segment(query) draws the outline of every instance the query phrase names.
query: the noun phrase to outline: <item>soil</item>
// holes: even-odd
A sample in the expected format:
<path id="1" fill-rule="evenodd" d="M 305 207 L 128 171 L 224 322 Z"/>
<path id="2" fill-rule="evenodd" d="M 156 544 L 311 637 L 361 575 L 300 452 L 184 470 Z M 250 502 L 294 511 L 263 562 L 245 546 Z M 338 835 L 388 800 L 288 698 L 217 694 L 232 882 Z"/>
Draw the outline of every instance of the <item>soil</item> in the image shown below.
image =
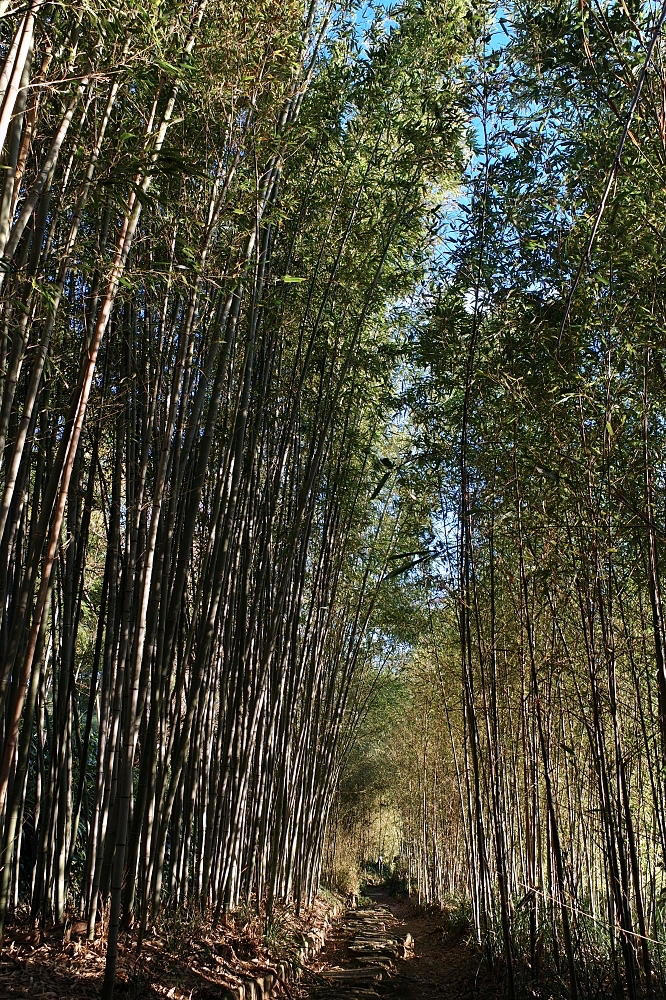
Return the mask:
<path id="1" fill-rule="evenodd" d="M 118 1000 L 156 1000 L 167 997 L 171 1000 L 223 1000 L 229 989 L 251 977 L 274 971 L 274 959 L 263 938 L 260 921 L 255 917 L 230 916 L 224 923 L 214 928 L 195 915 L 189 920 L 184 917 L 164 918 L 159 935 L 153 928 L 144 941 L 141 953 L 137 954 L 135 932 L 121 934 L 114 998 Z M 106 945 L 102 933 L 92 943 L 85 940 L 87 925 L 79 919 L 43 930 L 33 928 L 27 919 L 23 923 L 9 926 L 0 958 L 0 1000 L 99 1000 L 104 973 Z M 323 926 L 330 910 L 329 904 L 319 897 L 310 910 L 303 910 L 299 918 L 290 910 L 276 912 L 274 922 L 288 940 Z"/>
<path id="2" fill-rule="evenodd" d="M 344 929 L 345 918 L 338 923 L 318 958 L 312 962 L 299 983 L 286 984 L 277 997 L 283 1000 L 498 1000 L 504 995 L 500 985 L 492 979 L 478 954 L 463 942 L 445 937 L 440 914 L 419 910 L 406 900 L 397 899 L 377 889 L 371 893 L 374 905 L 384 909 L 382 919 L 392 920 L 384 908 L 390 909 L 396 921 L 384 932 L 387 939 L 405 938 L 408 933 L 414 938 L 413 958 L 377 955 L 376 976 L 345 979 L 344 972 L 370 963 L 347 949 L 354 933 Z M 170 997 L 174 1000 L 218 1000 L 240 977 L 257 974 L 272 964 L 258 936 L 249 926 L 241 934 L 233 925 L 211 933 L 209 929 L 185 924 L 174 929 L 173 937 L 149 937 L 140 956 L 136 956 L 132 934 L 124 935 L 120 947 L 117 999 Z M 27 928 L 11 927 L 0 960 L 0 999 L 5 1000 L 90 1000 L 99 996 L 104 964 L 104 945 L 100 939 L 90 944 L 73 934 L 78 929 L 75 922 L 70 929 L 54 928 L 45 933 Z M 320 902 L 302 918 L 302 930 L 318 925 L 325 915 Z M 336 981 L 326 980 L 326 971 L 336 969 L 344 975 Z M 292 932 L 300 929 L 294 925 L 284 929 Z"/>
<path id="3" fill-rule="evenodd" d="M 420 910 L 407 900 L 401 900 L 376 889 L 367 892 L 376 905 L 389 908 L 398 923 L 390 929 L 390 936 L 403 938 L 409 933 L 414 940 L 413 958 L 393 958 L 391 969 L 383 973 L 381 981 L 355 984 L 338 981 L 334 984 L 323 985 L 327 970 L 350 969 L 359 963 L 347 949 L 350 937 L 342 928 L 332 935 L 317 964 L 318 979 L 310 982 L 310 1000 L 371 1000 L 376 997 L 394 1000 L 500 1000 L 505 995 L 501 983 L 492 977 L 480 955 L 463 941 L 452 939 L 445 934 L 440 913 Z"/>

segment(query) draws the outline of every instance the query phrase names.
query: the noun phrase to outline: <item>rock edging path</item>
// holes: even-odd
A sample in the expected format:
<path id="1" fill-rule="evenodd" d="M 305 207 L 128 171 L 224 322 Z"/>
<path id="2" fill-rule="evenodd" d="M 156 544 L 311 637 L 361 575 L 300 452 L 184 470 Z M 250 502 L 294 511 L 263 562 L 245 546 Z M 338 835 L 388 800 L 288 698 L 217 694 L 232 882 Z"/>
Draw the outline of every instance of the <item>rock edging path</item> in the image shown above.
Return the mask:
<path id="1" fill-rule="evenodd" d="M 411 933 L 399 934 L 399 922 L 393 915 L 388 906 L 376 904 L 353 911 L 348 911 L 341 926 L 337 930 L 337 940 L 333 939 L 331 943 L 335 965 L 330 965 L 318 972 L 309 991 L 311 1000 L 370 1000 L 394 991 L 385 989 L 397 973 L 395 961 L 413 958 L 414 942 Z"/>
<path id="2" fill-rule="evenodd" d="M 503 995 L 501 984 L 489 974 L 478 953 L 459 939 L 446 937 L 441 914 L 417 910 L 408 901 L 395 899 L 378 888 L 372 891 L 373 904 L 357 910 L 345 910 L 340 906 L 332 906 L 317 928 L 301 939 L 301 946 L 294 961 L 274 964 L 274 974 L 266 971 L 252 978 L 245 976 L 242 983 L 227 991 L 225 1000 L 318 1000 L 499 1000 Z"/>
<path id="3" fill-rule="evenodd" d="M 501 1000 L 504 996 L 501 979 L 490 974 L 478 951 L 466 944 L 463 935 L 456 936 L 445 931 L 443 914 L 439 911 L 420 909 L 407 900 L 391 897 L 381 886 L 368 890 L 373 904 L 358 911 L 347 911 L 341 921 L 335 922 L 324 949 L 317 958 L 316 971 L 311 968 L 300 985 L 307 986 L 310 1000 Z"/>
<path id="4" fill-rule="evenodd" d="M 243 975 L 239 977 L 241 981 L 225 989 L 222 995 L 224 1000 L 270 1000 L 274 997 L 291 995 L 286 984 L 298 980 L 307 962 L 316 957 L 325 944 L 333 922 L 343 910 L 342 903 L 331 904 L 320 926 L 314 927 L 300 938 L 300 944 L 294 961 L 281 961 L 272 964 L 272 970 L 263 971 L 254 975 Z"/>

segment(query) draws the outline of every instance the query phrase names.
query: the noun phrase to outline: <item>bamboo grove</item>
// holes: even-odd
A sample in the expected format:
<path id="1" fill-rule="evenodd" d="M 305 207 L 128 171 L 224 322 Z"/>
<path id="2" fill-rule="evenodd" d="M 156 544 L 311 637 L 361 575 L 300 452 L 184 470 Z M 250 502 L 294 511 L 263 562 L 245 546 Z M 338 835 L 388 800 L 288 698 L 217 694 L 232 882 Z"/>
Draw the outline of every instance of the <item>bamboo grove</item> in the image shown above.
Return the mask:
<path id="1" fill-rule="evenodd" d="M 441 500 L 435 520 L 443 551 L 422 582 L 420 642 L 404 675 L 405 718 L 392 752 L 398 780 L 394 800 L 403 814 L 404 865 L 422 900 L 445 905 L 452 925 L 471 927 L 473 936 L 505 976 L 509 995 L 664 996 L 666 688 L 664 668 L 664 313 L 663 222 L 665 191 L 663 6 L 653 5 L 509 4 L 478 46 L 474 64 L 477 154 L 440 275 L 431 283 L 412 335 L 421 370 L 407 392 L 415 434 Z"/>
<path id="2" fill-rule="evenodd" d="M 486 4 L 413 0 L 393 6 L 283 0 L 64 4 L 0 1 L 0 925 L 22 915 L 44 926 L 76 913 L 107 940 L 106 1000 L 112 995 L 119 934 L 131 930 L 138 946 L 165 913 L 198 911 L 215 923 L 244 902 L 268 914 L 278 902 L 305 906 L 342 857 L 354 885 L 353 855 L 385 854 L 394 835 L 398 873 L 472 938 L 515 995 L 646 998 L 666 993 L 666 625 L 664 621 L 664 208 L 666 204 L 666 5 L 628 1 Z"/>
<path id="3" fill-rule="evenodd" d="M 102 916 L 108 940 L 104 996 L 112 994 L 119 931 L 134 926 L 139 942 L 162 908 L 198 908 L 216 919 L 243 901 L 308 903 L 318 884 L 324 830 L 339 768 L 344 715 L 358 674 L 372 655 L 371 618 L 395 549 L 412 545 L 413 519 L 379 495 L 393 464 L 385 451 L 393 404 L 395 339 L 390 308 L 420 280 L 432 238 L 430 191 L 456 176 L 462 118 L 448 77 L 461 49 L 457 8 L 407 4 L 388 29 L 380 16 L 368 26 L 369 45 L 360 50 L 354 10 L 330 4 L 201 2 L 56 4 L 32 0 L 27 5 L 1 4 L 1 334 L 0 815 L 2 819 L 0 918 L 26 907 L 33 920 L 61 922 L 67 912 L 84 915 L 91 939 Z"/>

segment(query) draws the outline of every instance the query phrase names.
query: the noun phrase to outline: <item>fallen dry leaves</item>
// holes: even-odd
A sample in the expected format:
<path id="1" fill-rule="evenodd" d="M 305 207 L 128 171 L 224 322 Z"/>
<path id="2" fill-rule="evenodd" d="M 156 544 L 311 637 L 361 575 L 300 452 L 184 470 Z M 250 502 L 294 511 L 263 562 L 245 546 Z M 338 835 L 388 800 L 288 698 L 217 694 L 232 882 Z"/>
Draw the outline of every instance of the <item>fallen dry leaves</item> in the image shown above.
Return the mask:
<path id="1" fill-rule="evenodd" d="M 232 915 L 216 928 L 199 915 L 168 917 L 144 939 L 141 952 L 137 953 L 136 933 L 130 931 L 122 935 L 119 945 L 116 996 L 136 1000 L 167 997 L 173 1000 L 222 1000 L 227 990 L 248 977 L 275 970 L 275 963 L 295 953 L 301 935 L 323 924 L 328 910 L 326 902 L 320 899 L 297 918 L 294 912 L 282 908 L 271 919 L 272 934 L 264 936 L 266 917 L 252 913 Z M 62 925 L 41 929 L 18 923 L 8 927 L 0 960 L 0 998 L 7 1000 L 87 1000 L 99 997 L 104 973 L 106 944 L 103 935 L 90 943 L 85 938 L 86 923 L 73 918 Z"/>

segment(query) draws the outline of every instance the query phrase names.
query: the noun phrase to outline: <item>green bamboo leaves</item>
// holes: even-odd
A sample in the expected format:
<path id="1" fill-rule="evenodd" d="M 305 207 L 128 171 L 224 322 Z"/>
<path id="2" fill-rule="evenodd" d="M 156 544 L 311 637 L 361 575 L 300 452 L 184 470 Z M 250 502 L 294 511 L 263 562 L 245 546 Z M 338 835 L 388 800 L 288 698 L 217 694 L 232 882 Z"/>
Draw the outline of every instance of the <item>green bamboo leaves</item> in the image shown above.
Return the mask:
<path id="1" fill-rule="evenodd" d="M 392 549 L 420 549 L 391 492 L 371 500 L 374 473 L 366 459 L 388 433 L 395 402 L 392 303 L 420 280 L 429 251 L 426 192 L 449 178 L 458 153 L 459 117 L 444 121 L 449 69 L 460 52 L 427 7 L 446 165 L 431 158 L 420 96 L 427 86 L 411 65 L 425 38 L 418 7 L 404 8 L 388 33 L 373 29 L 370 55 L 355 51 L 355 12 L 328 3 L 211 3 L 61 5 L 37 2 L 3 20 L 4 92 L 0 241 L 3 251 L 0 350 L 0 819 L 0 922 L 20 904 L 47 922 L 77 910 L 94 939 L 102 921 L 107 938 L 104 998 L 113 995 L 120 932 L 133 925 L 138 946 L 163 909 L 196 906 L 213 920 L 248 898 L 270 909 L 276 900 L 310 901 L 319 881 L 324 833 L 344 747 L 342 733 Z M 381 91 L 395 69 L 395 98 Z"/>

